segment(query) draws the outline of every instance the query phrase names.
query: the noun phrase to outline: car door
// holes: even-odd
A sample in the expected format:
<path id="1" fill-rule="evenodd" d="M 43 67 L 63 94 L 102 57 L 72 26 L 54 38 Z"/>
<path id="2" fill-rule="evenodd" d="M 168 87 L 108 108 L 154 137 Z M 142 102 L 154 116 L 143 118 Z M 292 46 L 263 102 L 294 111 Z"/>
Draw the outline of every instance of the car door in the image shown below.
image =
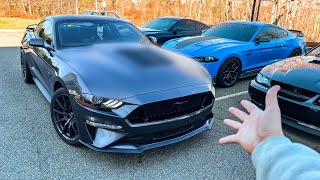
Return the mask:
<path id="1" fill-rule="evenodd" d="M 191 20 L 181 20 L 175 24 L 172 29 L 172 31 L 175 39 L 176 38 L 188 36 L 192 36 L 196 35 L 195 22 Z"/>
<path id="2" fill-rule="evenodd" d="M 34 58 L 35 69 L 38 79 L 41 83 L 46 89 L 47 91 L 51 93 L 50 83 L 51 79 L 51 77 L 54 73 L 50 67 L 50 63 L 52 65 L 53 53 L 49 48 L 39 47 L 33 47 L 34 53 Z M 52 42 L 53 36 L 53 29 L 52 22 L 49 20 L 45 20 L 41 26 L 40 25 L 38 30 L 38 27 L 35 36 L 39 38 L 42 38 L 44 42 L 46 47 L 50 47 L 53 48 L 53 40 Z"/>
<path id="3" fill-rule="evenodd" d="M 253 40 L 253 51 L 255 51 L 251 54 L 255 54 L 259 56 L 256 58 L 252 59 L 251 64 L 253 68 L 257 68 L 262 67 L 277 59 L 281 58 L 281 52 L 283 48 L 284 45 L 282 44 L 280 39 L 278 39 L 278 37 L 274 27 L 270 26 L 267 26 L 262 29 Z M 270 42 L 258 42 L 261 37 L 266 37 L 270 39 Z"/>

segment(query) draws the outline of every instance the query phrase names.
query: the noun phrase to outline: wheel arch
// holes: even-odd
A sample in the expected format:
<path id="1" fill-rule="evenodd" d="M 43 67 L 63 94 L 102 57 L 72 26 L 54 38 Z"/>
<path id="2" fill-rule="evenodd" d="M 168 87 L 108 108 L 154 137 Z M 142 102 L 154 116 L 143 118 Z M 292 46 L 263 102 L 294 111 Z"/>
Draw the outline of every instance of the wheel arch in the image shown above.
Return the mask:
<path id="1" fill-rule="evenodd" d="M 66 85 L 65 84 L 62 79 L 61 79 L 57 77 L 56 77 L 54 81 L 52 89 L 53 89 L 53 93 L 54 92 L 58 89 L 60 88 L 64 88 L 67 89 Z"/>

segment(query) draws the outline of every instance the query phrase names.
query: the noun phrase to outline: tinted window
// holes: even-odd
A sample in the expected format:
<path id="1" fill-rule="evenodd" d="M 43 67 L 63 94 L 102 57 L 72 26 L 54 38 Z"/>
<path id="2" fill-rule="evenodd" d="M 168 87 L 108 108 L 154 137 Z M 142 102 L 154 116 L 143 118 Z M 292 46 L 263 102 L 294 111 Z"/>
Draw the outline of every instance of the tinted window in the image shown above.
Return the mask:
<path id="1" fill-rule="evenodd" d="M 204 36 L 210 36 L 229 39 L 240 41 L 249 41 L 256 32 L 258 29 L 258 27 L 254 25 L 247 24 L 233 23 L 223 23 L 216 25 L 211 28 L 202 34 Z"/>
<path id="2" fill-rule="evenodd" d="M 48 20 L 44 21 L 44 22 L 39 24 L 37 28 L 37 36 L 43 39 L 43 41 L 50 45 L 52 45 L 52 33 L 53 33 L 52 29 L 52 25 L 50 21 Z"/>
<path id="3" fill-rule="evenodd" d="M 41 37 L 38 35 L 41 35 L 39 34 L 43 32 L 43 28 L 44 22 L 42 22 L 38 24 L 36 28 L 36 33 L 34 34 L 38 37 Z"/>
<path id="4" fill-rule="evenodd" d="M 149 28 L 159 30 L 169 30 L 175 23 L 176 25 L 177 20 L 173 19 L 163 18 L 159 18 L 157 19 L 156 19 L 145 24 L 144 27 L 145 28 Z"/>
<path id="5" fill-rule="evenodd" d="M 202 23 L 197 22 L 196 25 L 196 29 L 206 29 L 207 27 L 208 26 Z"/>
<path id="6" fill-rule="evenodd" d="M 59 45 L 64 47 L 79 46 L 85 46 L 102 43 L 123 42 L 133 42 L 140 43 L 149 42 L 147 38 L 138 30 L 132 25 L 128 23 L 122 22 L 110 22 L 106 21 L 84 22 L 80 21 L 76 22 L 62 22 L 57 25 L 58 37 L 57 36 Z"/>
<path id="7" fill-rule="evenodd" d="M 195 22 L 190 20 L 182 20 L 180 21 L 175 25 L 174 30 L 175 30 L 179 29 L 183 31 L 187 31 L 194 30 L 195 28 Z"/>
<path id="8" fill-rule="evenodd" d="M 259 40 L 262 37 L 268 37 L 272 40 L 273 39 L 282 38 L 288 36 L 288 33 L 285 31 L 281 29 L 274 27 L 266 27 L 262 29 L 256 37 L 255 40 Z"/>

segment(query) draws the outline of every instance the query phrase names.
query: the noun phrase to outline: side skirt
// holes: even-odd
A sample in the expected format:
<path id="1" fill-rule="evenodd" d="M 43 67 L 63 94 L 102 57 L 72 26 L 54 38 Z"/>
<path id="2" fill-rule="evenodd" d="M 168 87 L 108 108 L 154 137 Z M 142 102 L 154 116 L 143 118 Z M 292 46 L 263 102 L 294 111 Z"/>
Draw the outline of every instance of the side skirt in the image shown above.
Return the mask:
<path id="1" fill-rule="evenodd" d="M 33 79 L 35 83 L 41 92 L 50 104 L 52 97 L 48 91 L 46 89 L 40 82 L 37 78 L 33 77 Z"/>
<path id="2" fill-rule="evenodd" d="M 259 68 L 246 71 L 242 72 L 239 78 L 243 78 L 255 75 L 259 73 L 263 68 L 264 67 L 260 68 Z"/>

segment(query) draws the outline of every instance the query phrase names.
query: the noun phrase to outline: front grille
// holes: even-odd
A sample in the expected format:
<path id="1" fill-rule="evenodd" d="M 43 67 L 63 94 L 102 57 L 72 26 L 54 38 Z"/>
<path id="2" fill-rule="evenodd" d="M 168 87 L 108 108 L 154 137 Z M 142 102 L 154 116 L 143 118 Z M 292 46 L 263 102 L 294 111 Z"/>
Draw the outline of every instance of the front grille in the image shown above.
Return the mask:
<path id="1" fill-rule="evenodd" d="M 320 115 L 320 111 L 314 110 L 308 107 L 304 106 L 284 100 L 285 99 L 278 98 L 278 100 L 281 111 L 282 116 L 284 116 L 290 119 L 291 120 L 297 121 L 312 125 L 320 128 L 320 121 L 319 119 Z M 266 93 L 263 92 L 252 87 L 250 87 L 250 95 L 255 104 L 257 104 L 259 107 L 264 108 L 265 100 Z"/>
<path id="2" fill-rule="evenodd" d="M 271 86 L 278 85 L 282 88 L 281 89 L 278 94 L 283 97 L 294 100 L 299 102 L 303 102 L 307 101 L 317 95 L 317 93 L 312 91 L 297 87 L 283 83 L 276 81 L 272 81 L 271 84 Z"/>
<path id="3" fill-rule="evenodd" d="M 131 113 L 129 114 L 128 119 L 131 123 L 141 123 L 159 121 L 173 118 L 178 117 L 192 113 L 197 111 L 212 104 L 214 98 L 211 92 L 202 93 L 187 96 L 166 100 L 152 103 L 143 105 L 139 107 Z"/>

